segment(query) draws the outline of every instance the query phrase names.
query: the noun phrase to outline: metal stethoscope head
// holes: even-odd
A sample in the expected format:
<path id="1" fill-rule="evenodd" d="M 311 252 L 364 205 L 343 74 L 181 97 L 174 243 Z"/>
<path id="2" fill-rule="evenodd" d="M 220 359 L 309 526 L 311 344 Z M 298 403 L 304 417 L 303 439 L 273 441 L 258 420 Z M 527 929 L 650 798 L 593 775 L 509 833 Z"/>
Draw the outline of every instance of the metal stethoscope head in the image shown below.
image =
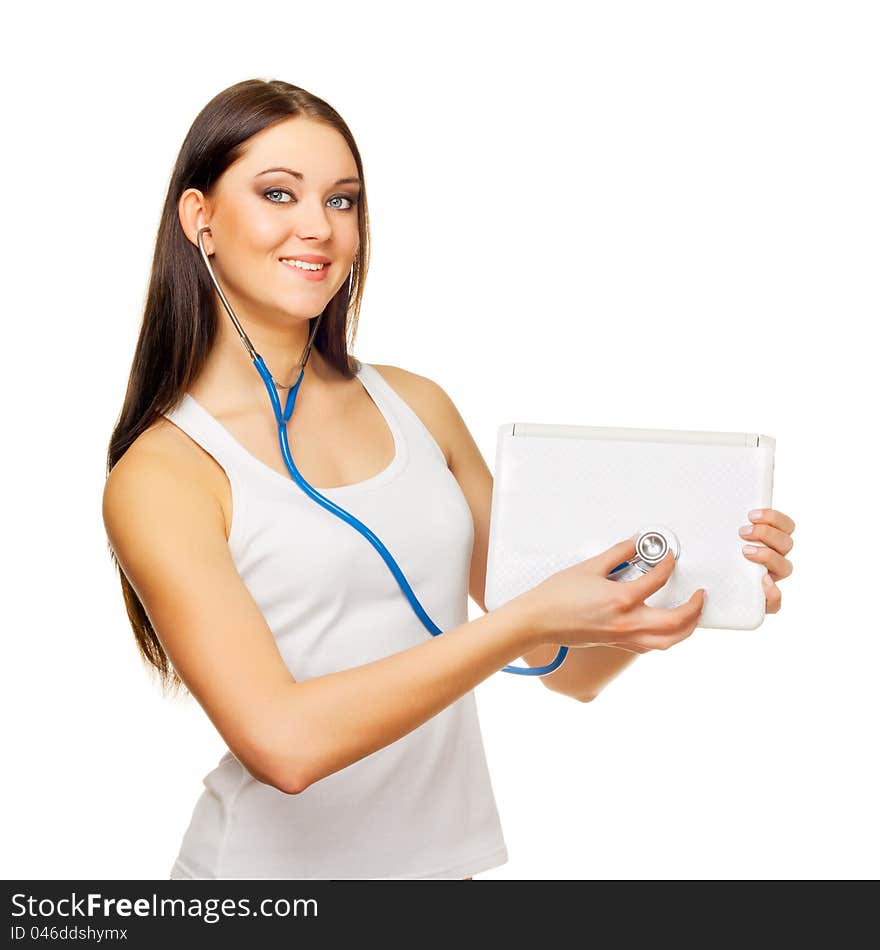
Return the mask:
<path id="1" fill-rule="evenodd" d="M 653 525 L 642 529 L 635 535 L 636 551 L 634 557 L 630 559 L 630 563 L 645 573 L 661 562 L 666 555 L 671 550 L 676 561 L 680 554 L 680 543 L 674 531 L 663 525 Z"/>
<path id="2" fill-rule="evenodd" d="M 243 328 L 237 318 L 216 278 L 208 255 L 204 247 L 202 236 L 204 232 L 211 231 L 210 227 L 206 226 L 198 229 L 197 236 L 198 247 L 207 269 L 211 280 L 245 347 L 252 361 L 259 366 L 265 367 L 262 357 L 257 353 Z M 297 382 L 301 378 L 312 347 L 313 342 L 323 315 L 323 311 L 317 318 L 308 342 L 302 354 L 297 375 Z M 278 383 L 269 373 L 271 381 L 279 389 L 290 390 L 297 383 L 292 383 L 286 386 Z"/>
<path id="3" fill-rule="evenodd" d="M 670 550 L 677 562 L 681 552 L 681 545 L 674 531 L 665 525 L 654 524 L 642 528 L 630 537 L 635 543 L 636 549 L 633 556 L 616 567 L 608 574 L 609 578 L 616 581 L 626 581 L 635 579 L 641 574 L 646 574 L 662 561 Z"/>

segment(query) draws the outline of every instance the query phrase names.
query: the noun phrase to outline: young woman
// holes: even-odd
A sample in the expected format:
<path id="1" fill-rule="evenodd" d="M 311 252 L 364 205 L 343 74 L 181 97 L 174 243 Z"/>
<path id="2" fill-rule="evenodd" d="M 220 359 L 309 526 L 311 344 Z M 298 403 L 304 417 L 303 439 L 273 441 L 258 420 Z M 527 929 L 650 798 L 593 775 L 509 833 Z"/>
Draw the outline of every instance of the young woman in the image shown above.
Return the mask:
<path id="1" fill-rule="evenodd" d="M 630 539 L 555 575 L 498 609 L 485 614 L 484 594 L 492 477 L 455 406 L 438 384 L 397 367 L 361 363 L 350 355 L 368 262 L 368 208 L 360 153 L 346 124 L 326 102 L 287 82 L 250 80 L 217 94 L 193 122 L 175 165 L 160 222 L 144 317 L 121 415 L 110 442 L 103 517 L 139 650 L 167 688 L 186 685 L 229 746 L 207 777 L 171 872 L 171 878 L 467 878 L 507 861 L 475 705 L 473 687 L 520 657 L 532 667 L 551 663 L 562 643 L 571 647 L 563 663 L 540 679 L 547 688 L 588 701 L 641 652 L 667 648 L 690 635 L 700 618 L 701 591 L 673 610 L 650 608 L 642 602 L 670 577 L 672 559 L 626 585 L 606 579 L 611 570 L 635 552 Z M 383 561 L 361 533 L 306 495 L 285 464 L 276 418 L 245 337 L 262 360 L 283 404 L 296 385 L 295 410 L 287 425 L 290 452 L 304 481 L 367 525 L 388 546 L 442 636 L 430 637 Z M 751 537 L 766 545 L 748 556 L 765 564 L 772 580 L 790 575 L 791 518 L 772 509 L 757 514 Z M 770 580 L 767 612 L 778 611 L 781 595 Z M 468 595 L 485 615 L 468 622 Z"/>

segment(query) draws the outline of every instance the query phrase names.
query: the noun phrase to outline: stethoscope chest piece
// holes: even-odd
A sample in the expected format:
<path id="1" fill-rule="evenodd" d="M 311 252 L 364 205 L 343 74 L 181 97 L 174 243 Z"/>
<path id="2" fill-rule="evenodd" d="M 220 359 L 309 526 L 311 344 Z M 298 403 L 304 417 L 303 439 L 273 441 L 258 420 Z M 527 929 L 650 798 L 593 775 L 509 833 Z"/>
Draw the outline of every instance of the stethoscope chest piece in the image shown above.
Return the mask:
<path id="1" fill-rule="evenodd" d="M 668 526 L 654 524 L 643 528 L 632 537 L 636 544 L 636 553 L 629 562 L 645 574 L 663 559 L 671 549 L 675 561 L 679 558 L 681 549 L 679 541 L 675 533 Z"/>

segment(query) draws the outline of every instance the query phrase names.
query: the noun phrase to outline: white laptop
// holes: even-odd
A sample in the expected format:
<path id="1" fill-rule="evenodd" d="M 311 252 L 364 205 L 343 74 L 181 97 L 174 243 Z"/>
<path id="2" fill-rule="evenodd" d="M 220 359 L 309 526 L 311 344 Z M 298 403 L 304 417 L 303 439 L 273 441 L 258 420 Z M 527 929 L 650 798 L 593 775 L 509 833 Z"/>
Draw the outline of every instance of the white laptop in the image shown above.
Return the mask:
<path id="1" fill-rule="evenodd" d="M 675 567 L 667 583 L 644 601 L 648 606 L 673 607 L 687 600 L 698 587 L 707 588 L 707 600 L 699 627 L 754 630 L 764 619 L 765 598 L 761 580 L 767 568 L 744 557 L 738 527 L 749 523 L 748 511 L 771 506 L 776 439 L 761 434 L 516 423 L 499 427 L 492 499 L 485 602 L 489 611 L 537 585 L 551 574 L 593 556 L 627 538 L 640 539 L 643 555 L 610 576 L 621 581 L 650 568 L 664 543 L 678 552 Z"/>

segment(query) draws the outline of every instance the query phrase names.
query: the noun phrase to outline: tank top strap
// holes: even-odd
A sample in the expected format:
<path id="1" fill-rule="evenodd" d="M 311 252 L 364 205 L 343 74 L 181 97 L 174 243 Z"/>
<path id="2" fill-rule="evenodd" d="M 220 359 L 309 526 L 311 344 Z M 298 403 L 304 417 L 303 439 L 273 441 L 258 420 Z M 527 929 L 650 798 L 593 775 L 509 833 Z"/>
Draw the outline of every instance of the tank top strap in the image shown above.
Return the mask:
<path id="1" fill-rule="evenodd" d="M 164 414 L 164 417 L 176 425 L 213 457 L 224 470 L 231 481 L 237 476 L 239 470 L 241 448 L 228 431 L 211 415 L 200 406 L 189 393 L 183 393 L 176 406 Z"/>
<path id="2" fill-rule="evenodd" d="M 407 442 L 421 447 L 445 466 L 447 465 L 445 454 L 430 431 L 412 408 L 385 379 L 373 365 L 359 361 L 360 368 L 357 375 L 383 414 L 390 417 L 402 431 Z"/>

